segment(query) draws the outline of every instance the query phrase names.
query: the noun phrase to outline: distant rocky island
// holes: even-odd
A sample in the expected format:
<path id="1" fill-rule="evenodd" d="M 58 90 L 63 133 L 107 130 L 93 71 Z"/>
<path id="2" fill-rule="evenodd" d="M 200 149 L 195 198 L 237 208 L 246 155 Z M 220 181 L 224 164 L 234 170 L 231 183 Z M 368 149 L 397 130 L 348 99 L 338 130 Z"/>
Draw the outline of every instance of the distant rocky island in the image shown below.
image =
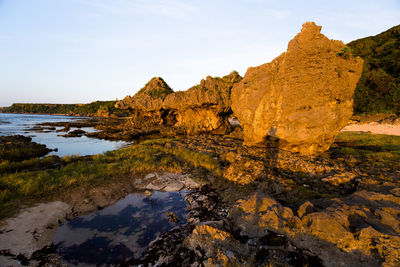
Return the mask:
<path id="1" fill-rule="evenodd" d="M 354 41 L 346 45 L 342 41 L 332 40 L 321 34 L 321 27 L 312 22 L 305 22 L 300 33 L 289 42 L 287 50 L 269 63 L 249 68 L 243 78 L 235 71 L 223 77 L 207 77 L 186 91 L 175 91 L 160 77 L 153 78 L 137 93 L 115 102 L 96 102 L 86 105 L 16 104 L 2 111 L 9 112 L 83 114 L 108 118 L 95 121 L 97 132 L 87 133 L 88 137 L 133 141 L 131 146 L 104 154 L 86 157 L 29 159 L 0 165 L 0 208 L 20 209 L 23 202 L 44 203 L 29 208 L 17 218 L 5 218 L 0 237 L 0 264 L 3 257 L 9 260 L 23 258 L 26 262 L 39 266 L 44 263 L 61 264 L 52 239 L 59 223 L 108 206 L 136 189 L 150 196 L 153 190 L 167 191 L 187 190 L 187 221 L 154 239 L 139 258 L 123 259 L 118 266 L 400 266 L 400 137 L 376 135 L 354 132 L 338 134 L 355 113 L 373 114 L 379 112 L 399 114 L 399 63 L 398 58 L 400 25 L 378 35 Z M 54 210 L 46 220 L 20 232 L 14 231 L 13 225 L 23 224 L 26 216 L 39 216 L 37 210 Z M 7 247 L 5 241 L 16 237 L 30 241 Z M 174 214 L 168 213 L 168 217 L 176 221 Z M 37 169 L 44 162 L 48 165 Z"/>

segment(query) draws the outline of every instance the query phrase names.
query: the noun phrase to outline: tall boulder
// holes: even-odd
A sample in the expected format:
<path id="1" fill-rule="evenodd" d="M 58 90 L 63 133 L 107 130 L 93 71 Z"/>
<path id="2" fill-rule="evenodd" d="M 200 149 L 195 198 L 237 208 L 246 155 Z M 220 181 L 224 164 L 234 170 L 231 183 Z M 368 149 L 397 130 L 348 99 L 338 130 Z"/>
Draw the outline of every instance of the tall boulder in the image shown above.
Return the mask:
<path id="1" fill-rule="evenodd" d="M 331 40 L 320 33 L 321 27 L 312 22 L 306 22 L 301 31 L 289 42 L 287 52 L 282 54 L 271 62 L 248 69 L 242 81 L 234 86 L 232 90 L 232 110 L 239 120 L 244 130 L 245 145 L 267 145 L 307 155 L 315 154 L 327 150 L 333 142 L 336 135 L 345 125 L 352 114 L 353 96 L 355 86 L 360 77 L 363 65 L 362 59 L 353 57 L 345 52 L 345 46 L 341 41 Z"/>

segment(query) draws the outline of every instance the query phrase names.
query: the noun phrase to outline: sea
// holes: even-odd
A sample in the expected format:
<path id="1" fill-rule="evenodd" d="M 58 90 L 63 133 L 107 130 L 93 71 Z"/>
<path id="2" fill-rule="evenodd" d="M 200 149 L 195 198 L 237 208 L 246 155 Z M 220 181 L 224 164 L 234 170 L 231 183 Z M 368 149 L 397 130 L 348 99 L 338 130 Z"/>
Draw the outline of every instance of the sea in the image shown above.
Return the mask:
<path id="1" fill-rule="evenodd" d="M 66 156 L 67 155 L 78 155 L 82 156 L 103 153 L 107 151 L 118 149 L 127 146 L 129 143 L 122 141 L 114 141 L 102 140 L 94 138 L 89 138 L 85 136 L 79 137 L 64 137 L 59 136 L 66 133 L 53 131 L 49 132 L 38 132 L 30 130 L 37 124 L 47 122 L 68 122 L 80 119 L 83 117 L 76 117 L 52 115 L 20 114 L 14 114 L 0 113 L 0 135 L 21 135 L 31 137 L 34 142 L 46 145 L 49 149 L 58 149 L 50 153 L 50 155 Z M 81 129 L 87 132 L 97 131 L 92 127 L 84 127 L 79 129 Z M 56 130 L 61 129 L 65 127 L 56 127 Z M 71 127 L 70 131 L 78 128 Z"/>

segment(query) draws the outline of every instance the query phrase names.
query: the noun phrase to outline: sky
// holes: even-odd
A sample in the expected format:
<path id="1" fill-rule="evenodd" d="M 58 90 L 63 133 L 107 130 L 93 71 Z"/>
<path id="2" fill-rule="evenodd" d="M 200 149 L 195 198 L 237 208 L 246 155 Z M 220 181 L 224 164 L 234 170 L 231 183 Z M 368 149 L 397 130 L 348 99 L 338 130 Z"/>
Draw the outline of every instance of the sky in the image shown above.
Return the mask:
<path id="1" fill-rule="evenodd" d="M 323 26 L 322 31 L 327 37 L 347 42 L 379 33 L 400 24 L 400 0 L 292 1 L 265 0 L 72 0 L 0 0 L 0 106 L 8 106 L 14 103 L 87 103 L 92 101 L 121 99 L 138 91 L 153 77 L 160 76 L 175 90 L 186 90 L 207 76 L 225 76 L 235 69 L 243 76 L 247 68 L 268 62 L 286 50 L 288 41 L 300 31 L 304 22 L 311 21 Z"/>

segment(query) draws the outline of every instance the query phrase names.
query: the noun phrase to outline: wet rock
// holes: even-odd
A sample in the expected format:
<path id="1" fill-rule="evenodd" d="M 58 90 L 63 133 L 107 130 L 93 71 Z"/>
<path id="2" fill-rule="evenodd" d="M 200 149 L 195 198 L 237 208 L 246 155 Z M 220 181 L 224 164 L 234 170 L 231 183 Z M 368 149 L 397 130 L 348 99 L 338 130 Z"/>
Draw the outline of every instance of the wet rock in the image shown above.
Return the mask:
<path id="1" fill-rule="evenodd" d="M 35 143 L 37 142 L 32 142 L 32 138 L 19 135 L 12 136 L 0 136 L 0 161 L 6 160 L 11 161 L 20 161 L 29 159 L 37 157 L 41 157 L 46 155 L 53 150 L 47 148 L 46 145 Z"/>
<path id="2" fill-rule="evenodd" d="M 206 185 L 197 190 L 193 191 L 187 194 L 185 198 L 188 203 L 188 212 L 187 219 L 195 224 L 201 221 L 217 221 L 222 219 L 226 217 L 228 213 L 226 207 L 222 201 L 221 197 L 215 190 L 210 188 L 210 187 Z"/>
<path id="3" fill-rule="evenodd" d="M 211 221 L 220 222 L 227 216 L 227 211 L 226 207 L 218 193 L 213 189 L 206 185 L 192 191 L 188 193 L 185 197 L 188 203 L 188 207 L 187 224 L 178 226 L 172 230 L 159 236 L 156 240 L 152 241 L 146 250 L 143 256 L 139 259 L 132 259 L 120 265 L 121 266 L 143 265 L 146 266 L 161 266 L 165 265 L 172 266 L 197 266 L 207 258 L 197 253 L 186 245 L 185 239 L 192 234 L 197 224 Z"/>
<path id="4" fill-rule="evenodd" d="M 65 123 L 65 124 L 64 128 L 63 128 L 59 130 L 56 131 L 58 132 L 69 132 L 70 131 L 70 127 L 71 127 L 69 123 Z"/>
<path id="5" fill-rule="evenodd" d="M 64 135 L 60 135 L 60 136 L 65 137 L 80 137 L 86 134 L 86 132 L 85 131 L 80 129 L 76 129 L 76 130 L 71 131 Z"/>
<path id="6" fill-rule="evenodd" d="M 244 130 L 245 145 L 259 145 L 279 148 L 308 155 L 322 152 L 328 149 L 333 142 L 340 129 L 346 125 L 352 114 L 353 94 L 356 84 L 361 74 L 363 64 L 361 58 L 343 57 L 337 54 L 346 46 L 340 41 L 330 40 L 320 33 L 321 27 L 307 21 L 303 26 L 302 31 L 289 42 L 287 51 L 272 61 L 257 67 L 249 68 L 242 81 L 234 86 L 232 90 L 232 109 Z"/>
<path id="7" fill-rule="evenodd" d="M 170 222 L 177 223 L 179 222 L 179 218 L 178 217 L 175 213 L 171 212 L 168 212 L 166 215 L 168 218 Z"/>

